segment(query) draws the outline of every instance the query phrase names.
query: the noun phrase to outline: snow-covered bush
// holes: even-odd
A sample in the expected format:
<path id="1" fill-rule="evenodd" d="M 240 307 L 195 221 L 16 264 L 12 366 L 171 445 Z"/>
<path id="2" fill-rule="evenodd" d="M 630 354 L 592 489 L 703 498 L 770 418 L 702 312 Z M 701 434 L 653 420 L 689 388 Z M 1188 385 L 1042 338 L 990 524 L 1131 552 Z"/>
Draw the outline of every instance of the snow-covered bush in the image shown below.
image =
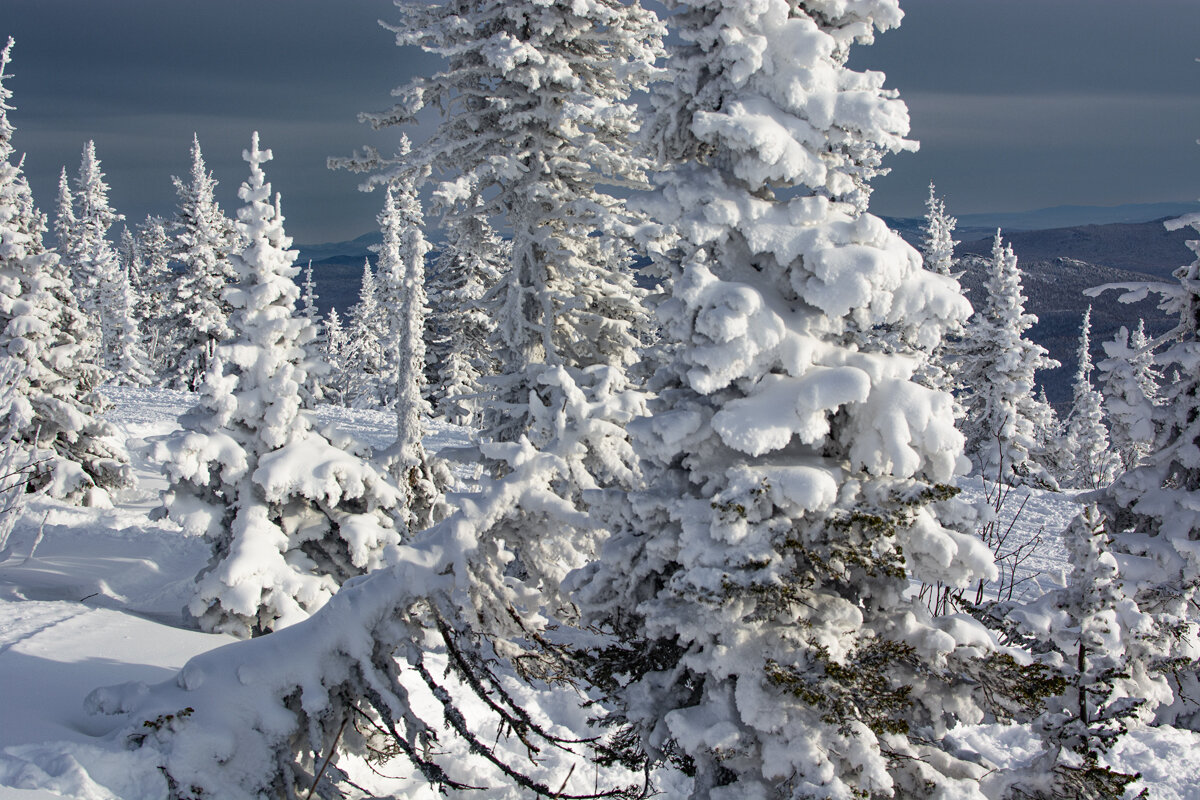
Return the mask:
<path id="1" fill-rule="evenodd" d="M 274 204 L 261 165 L 272 157 L 269 151 L 259 150 L 257 133 L 245 154 L 252 175 L 239 189 L 238 231 L 246 244 L 230 261 L 237 279 L 222 298 L 233 308 L 230 341 L 217 347 L 200 388 L 200 403 L 184 420 L 185 429 L 157 444 L 155 456 L 164 463 L 171 484 L 164 496 L 165 511 L 186 529 L 210 537 L 214 550 L 210 565 L 200 574 L 189 610 L 203 629 L 245 636 L 267 632 L 302 620 L 326 602 L 343 581 L 388 563 L 399 537 L 388 512 L 402 500 L 399 491 L 357 455 L 338 448 L 314 430 L 301 408 L 299 388 L 304 381 L 304 345 L 311 337 L 311 326 L 294 312 L 299 290 L 292 278 L 298 273 L 276 196 Z"/>

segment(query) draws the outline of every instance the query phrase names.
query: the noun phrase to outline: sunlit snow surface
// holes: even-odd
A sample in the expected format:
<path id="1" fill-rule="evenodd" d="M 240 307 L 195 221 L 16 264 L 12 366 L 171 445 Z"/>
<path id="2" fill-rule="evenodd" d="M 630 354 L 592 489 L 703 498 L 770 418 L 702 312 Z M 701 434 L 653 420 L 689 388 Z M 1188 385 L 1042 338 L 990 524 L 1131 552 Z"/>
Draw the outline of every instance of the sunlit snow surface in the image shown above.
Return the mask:
<path id="1" fill-rule="evenodd" d="M 172 522 L 148 518 L 166 483 L 142 450 L 146 439 L 172 431 L 193 400 L 189 394 L 155 389 L 112 389 L 105 392 L 115 405 L 108 416 L 127 437 L 139 481 L 138 487 L 116 494 L 113 509 L 79 508 L 41 499 L 31 502 L 0 559 L 0 800 L 58 797 L 134 800 L 162 797 L 166 787 L 148 752 L 127 750 L 112 732 L 125 723 L 121 718 L 89 715 L 83 700 L 94 688 L 138 681 L 153 683 L 167 679 L 191 657 L 232 640 L 182 628 L 182 612 L 195 574 L 205 563 L 209 550 L 202 540 L 184 535 Z M 1200 736 L 1171 729 L 1155 729 L 1123 742 L 1114 753 L 1115 766 L 1142 772 L 1154 798 L 1177 800 L 1200 797 Z M 1042 531 L 1043 542 L 1018 571 L 1020 591 L 1036 595 L 1057 581 L 1065 566 L 1057 534 L 1079 507 L 1062 495 L 1033 490 L 1013 527 L 1013 544 Z M 315 414 L 317 427 L 332 426 L 378 450 L 394 439 L 395 417 L 385 412 L 324 407 Z M 983 726 L 958 732 L 959 743 L 1001 765 L 1017 765 L 1028 756 L 1028 733 Z M 467 444 L 464 430 L 436 422 L 425 442 L 430 451 Z M 1018 488 L 1000 514 L 1005 527 L 1027 492 Z M 966 498 L 982 499 L 987 487 L 976 478 L 962 482 Z"/>

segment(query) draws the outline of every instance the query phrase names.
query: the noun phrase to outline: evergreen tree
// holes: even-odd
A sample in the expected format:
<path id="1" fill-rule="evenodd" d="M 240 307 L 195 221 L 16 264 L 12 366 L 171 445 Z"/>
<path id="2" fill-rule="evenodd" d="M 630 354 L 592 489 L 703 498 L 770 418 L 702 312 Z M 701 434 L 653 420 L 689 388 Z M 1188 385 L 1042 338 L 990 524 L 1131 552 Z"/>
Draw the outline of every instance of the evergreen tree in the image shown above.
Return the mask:
<path id="1" fill-rule="evenodd" d="M 345 360 L 348 343 L 336 308 L 331 308 L 324 322 L 324 338 L 323 347 L 324 359 L 328 369 L 328 375 L 323 389 L 323 393 L 327 401 L 336 404 L 345 405 L 347 401 L 348 383 Z"/>
<path id="2" fill-rule="evenodd" d="M 384 315 L 381 344 L 386 371 L 381 382 L 384 400 L 395 409 L 397 421 L 397 439 L 387 457 L 390 471 L 406 496 L 402 506 L 403 527 L 406 533 L 424 530 L 440 516 L 441 488 L 422 444 L 431 409 L 423 396 L 425 357 L 424 329 L 427 312 L 426 306 L 424 261 L 429 248 L 422 231 L 423 220 L 415 185 L 412 180 L 403 178 L 386 189 L 384 207 L 378 218 L 382 233 L 382 243 L 378 248 L 379 301 Z"/>
<path id="3" fill-rule="evenodd" d="M 247 637 L 292 624 L 322 606 L 344 580 L 382 565 L 399 538 L 387 511 L 398 503 L 399 493 L 365 462 L 317 434 L 301 409 L 304 345 L 311 337 L 311 327 L 294 313 L 299 291 L 293 279 L 298 272 L 276 199 L 274 204 L 261 165 L 272 157 L 269 150 L 260 150 L 256 132 L 244 156 L 252 171 L 238 192 L 245 204 L 238 212 L 237 230 L 246 244 L 230 261 L 237 277 L 224 298 L 235 310 L 230 322 L 235 336 L 216 349 L 200 391 L 200 404 L 184 419 L 185 430 L 160 442 L 155 455 L 165 463 L 171 485 L 164 497 L 167 512 L 187 530 L 206 534 L 213 542 L 213 559 L 198 577 L 196 592 L 188 607 L 203 629 Z"/>
<path id="4" fill-rule="evenodd" d="M 958 243 L 952 238 L 958 221 L 946 212 L 944 200 L 936 196 L 934 183 L 929 184 L 929 195 L 926 202 L 926 213 L 922 227 L 922 250 L 925 268 L 945 276 L 953 276 L 955 261 L 953 252 Z"/>
<path id="5" fill-rule="evenodd" d="M 1048 746 L 1029 768 L 1008 778 L 1020 797 L 1108 799 L 1123 796 L 1124 787 L 1137 778 L 1102 765 L 1101 759 L 1129 729 L 1143 726 L 1152 719 L 1154 707 L 1171 700 L 1172 692 L 1161 672 L 1167 637 L 1122 589 L 1118 565 L 1110 549 L 1103 518 L 1094 504 L 1088 506 L 1062 531 L 1072 569 L 1067 586 L 1044 595 L 1029 606 L 1017 607 L 1010 615 L 1042 644 L 1035 649 L 1054 654 L 1064 679 L 1062 694 L 1052 699 L 1035 727 Z"/>
<path id="6" fill-rule="evenodd" d="M 1005 246 L 998 230 L 994 241 L 990 272 L 985 287 L 987 293 L 983 308 L 978 310 L 965 329 L 964 339 L 959 348 L 960 378 L 967 391 L 964 401 L 966 412 L 962 427 L 966 440 L 966 452 L 983 475 L 1008 483 L 1031 482 L 1054 485 L 1054 479 L 1037 459 L 1041 458 L 1032 416 L 1047 416 L 1036 407 L 1033 395 L 1036 371 L 1058 366 L 1045 349 L 1024 337 L 1037 318 L 1025 312 L 1020 273 L 1010 244 Z"/>
<path id="7" fill-rule="evenodd" d="M 377 276 L 371 267 L 369 259 L 364 259 L 363 271 L 360 284 L 359 301 L 351 309 L 348 316 L 346 345 L 342 352 L 346 383 L 344 401 L 347 406 L 377 406 L 382 404 L 384 374 L 388 367 L 383 342 L 386 332 L 385 322 L 379 301 Z"/>
<path id="8" fill-rule="evenodd" d="M 206 167 L 197 137 L 194 136 L 191 152 L 192 164 L 189 182 L 173 178 L 179 201 L 178 212 L 174 224 L 175 258 L 183 267 L 176 277 L 170 313 L 172 328 L 166 338 L 171 348 L 167 366 L 170 383 L 177 388 L 196 390 L 205 378 L 209 361 L 217 346 L 230 338 L 229 318 L 233 310 L 224 298 L 224 290 L 235 278 L 230 256 L 239 243 L 234 225 L 222 212 L 214 196 L 217 182 Z"/>
<path id="9" fill-rule="evenodd" d="M 120 367 L 120 342 L 123 323 L 121 316 L 121 269 L 116 249 L 108 237 L 112 225 L 124 218 L 110 207 L 109 189 L 96 154 L 94 141 L 89 140 L 84 146 L 74 196 L 78 209 L 74 240 L 78 258 L 78 281 L 74 287 L 81 305 L 99 336 L 100 362 L 107 375 L 114 375 Z"/>
<path id="10" fill-rule="evenodd" d="M 137 311 L 141 303 L 131 278 L 132 268 L 126 265 L 119 272 L 113 288 L 113 307 L 110 313 L 116 326 L 113 363 L 113 381 L 119 385 L 146 386 L 152 383 L 153 372 L 145 349 L 141 326 L 137 317 Z"/>
<path id="11" fill-rule="evenodd" d="M 949 278 L 957 282 L 958 277 L 954 272 L 954 248 L 958 243 L 952 237 L 958 221 L 946 213 L 944 201 L 935 195 L 935 186 L 931 183 L 926 206 L 927 210 L 923 227 L 923 262 L 926 269 Z M 931 388 L 947 392 L 956 397 L 961 393 L 961 385 L 954 373 L 954 358 L 955 346 L 962 333 L 962 326 L 956 326 L 947 331 L 947 338 L 952 340 L 943 339 L 935 349 L 925 354 L 923 364 L 916 374 L 918 382 Z M 956 401 L 955 410 L 956 418 L 960 418 L 965 411 Z"/>
<path id="12" fill-rule="evenodd" d="M 60 172 L 58 188 L 56 215 L 54 229 L 57 242 L 56 249 L 60 257 L 60 264 L 73 286 L 86 286 L 87 282 L 84 276 L 79 272 L 80 266 L 78 221 L 74 211 L 74 201 L 66 169 L 63 167 Z"/>
<path id="13" fill-rule="evenodd" d="M 1070 455 L 1070 473 L 1072 477 L 1068 484 L 1080 488 L 1098 489 L 1109 484 L 1113 477 L 1115 459 L 1110 451 L 1108 435 L 1104 420 L 1103 400 L 1100 394 L 1092 385 L 1091 376 L 1093 365 L 1090 352 L 1091 307 L 1089 306 L 1083 318 L 1078 351 L 1078 365 L 1073 387 L 1073 405 L 1067 421 L 1062 450 Z"/>
<path id="14" fill-rule="evenodd" d="M 1195 368 L 1200 361 L 1200 238 L 1187 243 L 1198 258 L 1174 271 L 1179 285 L 1151 283 L 1135 288 L 1122 298 L 1141 299 L 1148 291 L 1163 294 L 1162 308 L 1178 314 L 1179 324 L 1160 340 L 1168 343 L 1154 361 L 1172 369 L 1179 377 L 1164 389 L 1162 402 L 1152 413 L 1157 438 L 1146 462 L 1120 475 L 1100 497 L 1116 551 L 1123 554 L 1137 578 L 1127 581 L 1140 608 L 1153 615 L 1158 625 L 1173 632 L 1172 656 L 1175 660 L 1175 702 L 1168 708 L 1159 710 L 1159 720 L 1200 729 L 1200 678 L 1196 675 L 1200 649 L 1196 610 L 1200 576 L 1200 555 L 1195 546 L 1195 531 L 1200 530 L 1200 372 Z M 1166 222 L 1169 231 L 1191 226 L 1200 234 L 1200 213 Z"/>
<path id="15" fill-rule="evenodd" d="M 1119 472 L 1126 472 L 1143 464 L 1151 452 L 1155 438 L 1155 422 L 1159 376 L 1153 365 L 1153 356 L 1144 331 L 1144 320 L 1139 320 L 1139 324 L 1132 337 L 1124 326 L 1120 328 L 1111 342 L 1102 344 L 1107 358 L 1098 364 L 1101 375 L 1101 391 L 1108 420 L 1113 449 L 1119 460 Z"/>
<path id="16" fill-rule="evenodd" d="M 415 183 L 411 177 L 402 178 L 387 188 L 383 209 L 377 219 L 382 233 L 382 242 L 377 248 L 377 301 L 382 317 L 379 343 L 382 353 L 381 393 L 384 405 L 391 406 L 400 402 L 411 402 L 411 388 L 406 384 L 411 381 L 418 391 L 417 402 L 411 413 L 427 413 L 428 409 L 422 397 L 425 384 L 425 320 L 428 314 L 425 286 L 425 260 L 430 248 L 422 230 L 424 221 Z M 409 151 L 406 137 L 402 142 L 402 152 Z"/>
<path id="17" fill-rule="evenodd" d="M 494 321 L 483 305 L 483 299 L 497 282 L 509 257 L 509 248 L 481 214 L 465 214 L 448 221 L 446 241 L 428 281 L 431 308 L 435 310 L 427 319 L 429 397 L 440 415 L 456 425 L 476 425 L 480 418 L 484 389 L 480 380 L 494 374 L 498 367 L 488 344 L 494 334 Z"/>
<path id="18" fill-rule="evenodd" d="M 306 345 L 305 371 L 307 379 L 300 390 L 305 408 L 312 408 L 326 399 L 325 384 L 329 374 L 329 367 L 324 357 L 325 345 L 325 338 L 316 304 L 318 297 L 315 290 L 312 261 L 309 260 L 301 287 L 301 314 L 314 333 L 312 338 Z"/>
<path id="19" fill-rule="evenodd" d="M 93 352 L 87 345 L 88 322 L 75 301 L 56 254 L 44 247 L 45 217 L 33 207 L 29 185 L 18 164 L 14 165 L 13 128 L 8 119 L 10 92 L 3 84 L 14 41 L 10 37 L 0 56 L 0 353 L 16 361 L 15 396 L 7 413 L 8 439 L 26 451 L 27 461 L 39 464 L 31 488 L 44 488 L 50 495 L 96 504 L 107 503 L 106 490 L 132 483 L 128 457 L 114 429 L 99 418 L 105 406 L 94 388 L 100 381 L 100 372 L 89 357 Z"/>
<path id="20" fill-rule="evenodd" d="M 171 317 L 176 279 L 176 275 L 171 266 L 172 245 L 162 218 L 150 216 L 139 227 L 137 243 L 141 259 L 141 268 L 136 286 L 141 309 L 137 315 L 142 324 L 147 357 L 154 374 L 170 382 L 167 373 L 167 358 L 175 352 L 175 322 Z"/>
<path id="21" fill-rule="evenodd" d="M 755 5 L 697 0 L 668 3 L 682 48 L 673 54 L 669 85 L 656 99 L 651 141 L 665 163 L 678 165 L 666 175 L 654 211 L 680 238 L 657 258 L 671 296 L 657 308 L 669 358 L 656 381 L 660 393 L 651 417 L 631 424 L 649 488 L 617 498 L 607 509 L 614 531 L 596 563 L 573 578 L 585 621 L 613 635 L 612 647 L 596 655 L 591 675 L 617 704 L 629 761 L 671 762 L 693 776 L 692 798 L 982 797 L 967 768 L 943 744 L 948 708 L 964 720 L 982 716 L 963 678 L 992 668 L 975 639 L 934 616 L 911 594 L 911 580 L 962 586 L 995 572 L 989 552 L 965 529 L 949 483 L 964 464 L 948 395 L 914 383 L 915 347 L 931 348 L 970 309 L 951 278 L 921 269 L 921 257 L 865 207 L 883 155 L 910 147 L 906 109 L 876 73 L 853 72 L 846 64 L 850 46 L 900 23 L 897 3 L 771 2 Z"/>

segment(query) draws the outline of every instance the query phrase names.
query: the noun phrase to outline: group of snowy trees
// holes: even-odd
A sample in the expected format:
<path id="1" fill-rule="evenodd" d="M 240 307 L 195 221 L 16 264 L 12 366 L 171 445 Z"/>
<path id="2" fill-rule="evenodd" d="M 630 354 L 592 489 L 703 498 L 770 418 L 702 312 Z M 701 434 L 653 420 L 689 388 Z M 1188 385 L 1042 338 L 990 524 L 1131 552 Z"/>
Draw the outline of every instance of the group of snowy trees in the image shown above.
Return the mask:
<path id="1" fill-rule="evenodd" d="M 396 39 L 443 57 L 443 70 L 399 88 L 392 109 L 363 116 L 378 128 L 411 123 L 427 108 L 441 114 L 436 132 L 388 157 L 370 149 L 335 161 L 383 191 L 382 240 L 354 310 L 318 321 L 311 268 L 302 289 L 280 205 L 262 171 L 271 154 L 252 138 L 236 223 L 222 216 L 197 142 L 175 221 L 152 220 L 114 248 L 105 181 L 90 145 L 74 188 L 63 174 L 54 252 L 13 152 L 0 76 L 0 319 L 11 430 L 41 485 L 78 495 L 127 480 L 127 460 L 100 419 L 99 382 L 162 380 L 198 394 L 182 430 L 155 443 L 170 483 L 161 512 L 214 546 L 188 611 L 202 628 L 257 639 L 207 654 L 152 691 L 99 691 L 95 708 L 135 714 L 130 743 L 155 748 L 172 797 L 342 797 L 351 756 L 402 758 L 438 789 L 568 798 L 639 795 L 659 784 L 696 798 L 1116 796 L 1135 778 L 1107 767 L 1103 754 L 1130 728 L 1154 724 L 1199 725 L 1195 593 L 1200 586 L 1198 405 L 1200 249 L 1167 302 L 1181 322 L 1156 356 L 1141 327 L 1106 344 L 1097 391 L 1085 315 L 1072 411 L 1061 426 L 1034 380 L 1053 361 L 1030 340 L 1016 257 L 997 234 L 985 293 L 973 314 L 956 281 L 952 219 L 931 188 L 922 256 L 867 210 L 883 157 L 910 148 L 907 109 L 878 73 L 849 68 L 850 50 L 900 23 L 898 0 L 671 0 L 668 23 L 678 45 L 665 52 L 666 25 L 634 1 L 450 2 L 402 6 Z M 1067 584 L 1032 603 L 969 604 L 960 593 L 997 573 L 954 482 L 972 466 L 997 481 L 1092 489 L 1091 503 L 1066 532 L 1074 570 Z M 316 429 L 304 407 L 321 400 L 391 407 L 397 441 L 378 455 Z M 1024 725 L 1043 745 L 1027 770 L 1004 775 L 954 740 L 956 725 Z M 421 447 L 432 414 L 478 429 L 473 452 L 457 454 L 483 471 L 465 486 Z M 429 181 L 446 245 L 432 264 L 418 190 Z M 916 583 L 958 592 L 957 606 L 927 606 Z M 652 293 L 634 281 L 637 257 L 648 256 Z M 1159 366 L 1182 374 L 1159 402 Z"/>

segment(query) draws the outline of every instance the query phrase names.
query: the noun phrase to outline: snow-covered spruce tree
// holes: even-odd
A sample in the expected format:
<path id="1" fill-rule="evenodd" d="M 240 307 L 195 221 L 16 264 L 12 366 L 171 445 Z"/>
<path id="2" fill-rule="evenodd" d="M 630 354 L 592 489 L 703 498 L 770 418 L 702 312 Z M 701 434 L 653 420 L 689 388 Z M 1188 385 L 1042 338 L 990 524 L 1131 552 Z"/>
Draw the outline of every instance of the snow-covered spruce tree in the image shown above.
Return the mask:
<path id="1" fill-rule="evenodd" d="M 79 274 L 78 223 L 74 210 L 74 199 L 66 169 L 64 166 L 60 172 L 58 187 L 56 214 L 54 225 L 56 248 L 62 267 L 67 273 L 72 284 L 86 285 L 85 277 Z"/>
<path id="2" fill-rule="evenodd" d="M 344 580 L 384 564 L 399 539 L 388 512 L 399 500 L 399 492 L 363 460 L 336 447 L 315 431 L 302 410 L 299 389 L 305 378 L 301 360 L 312 329 L 294 312 L 299 290 L 292 278 L 298 273 L 276 199 L 274 204 L 261 166 L 272 154 L 260 149 L 256 132 L 244 157 L 250 163 L 250 177 L 238 190 L 243 203 L 236 225 L 245 245 L 230 259 L 236 282 L 225 290 L 224 299 L 232 308 L 230 341 L 216 347 L 200 390 L 200 404 L 183 419 L 184 430 L 157 443 L 155 455 L 165 466 L 171 484 L 164 496 L 165 511 L 187 530 L 209 536 L 215 548 L 209 566 L 198 576 L 196 593 L 187 607 L 202 629 L 249 637 L 300 621 L 325 603 Z"/>
<path id="3" fill-rule="evenodd" d="M 385 458 L 389 471 L 406 496 L 399 511 L 405 535 L 423 530 L 442 515 L 441 478 L 436 474 L 422 444 L 431 409 L 423 395 L 426 352 L 424 338 L 426 315 L 425 260 L 429 247 L 422 230 L 424 222 L 414 180 L 408 176 L 387 187 L 383 209 L 378 217 L 383 240 L 378 247 L 378 299 L 383 321 L 380 343 L 384 371 L 380 381 L 383 402 L 395 410 L 397 423 L 397 439 Z M 408 141 L 404 138 L 401 150 L 408 151 Z"/>
<path id="4" fill-rule="evenodd" d="M 323 387 L 323 395 L 328 402 L 346 406 L 348 381 L 345 359 L 348 346 L 346 335 L 336 308 L 331 308 L 323 324 L 323 355 L 328 371 Z"/>
<path id="5" fill-rule="evenodd" d="M 1088 292 L 1094 294 L 1107 288 L 1126 289 L 1120 300 L 1136 301 L 1153 292 L 1163 295 L 1162 309 L 1178 314 L 1179 325 L 1156 341 L 1166 343 L 1154 361 L 1175 371 L 1179 378 L 1164 388 L 1162 403 L 1154 409 L 1155 443 L 1145 462 L 1121 475 L 1099 496 L 1099 502 L 1108 519 L 1114 550 L 1122 554 L 1129 567 L 1128 585 L 1140 607 L 1155 617 L 1158 624 L 1174 632 L 1172 655 L 1176 660 L 1176 698 L 1171 707 L 1159 710 L 1159 720 L 1200 730 L 1200 679 L 1197 674 L 1200 645 L 1197 606 L 1200 583 L 1200 553 L 1194 540 L 1200 527 L 1200 238 L 1187 243 L 1198 258 L 1174 271 L 1179 285 L 1152 283 L 1102 287 Z M 1190 226 L 1200 232 L 1200 214 L 1193 214 L 1165 223 L 1170 231 Z"/>
<path id="6" fill-rule="evenodd" d="M 1070 459 L 1069 479 L 1066 484 L 1075 488 L 1096 489 L 1109 485 L 1113 477 L 1116 459 L 1110 447 L 1104 416 L 1103 399 L 1092 383 L 1091 376 L 1093 365 L 1090 349 L 1091 305 L 1083 316 L 1078 351 L 1078 364 L 1073 387 L 1073 403 L 1067 422 L 1061 449 Z"/>
<path id="7" fill-rule="evenodd" d="M 112 306 L 109 312 L 115 328 L 114 332 L 112 364 L 113 382 L 119 385 L 146 386 L 153 382 L 153 373 L 145 347 L 141 326 L 137 317 L 137 309 L 140 303 L 131 279 L 132 267 L 120 267 L 110 291 Z"/>
<path id="8" fill-rule="evenodd" d="M 1122 325 L 1111 342 L 1102 343 L 1107 358 L 1099 363 L 1101 391 L 1108 420 L 1112 447 L 1118 459 L 1118 472 L 1126 472 L 1144 463 L 1152 449 L 1155 438 L 1155 423 L 1159 378 L 1153 364 L 1154 357 L 1144 332 L 1144 320 L 1139 320 L 1139 325 L 1132 336 Z"/>
<path id="9" fill-rule="evenodd" d="M 962 524 L 964 510 L 947 484 L 966 466 L 948 395 L 914 383 L 918 346 L 930 347 L 971 309 L 951 279 L 922 269 L 920 256 L 865 207 L 883 155 L 907 148 L 908 112 L 877 74 L 847 68 L 848 49 L 901 21 L 896 2 L 696 2 L 668 3 L 683 47 L 673 55 L 670 86 L 657 98 L 653 140 L 664 162 L 678 165 L 664 177 L 656 215 L 680 236 L 677 247 L 656 257 L 671 293 L 658 310 L 669 361 L 659 373 L 654 414 L 631 425 L 648 486 L 606 506 L 614 530 L 597 562 L 572 578 L 585 621 L 612 633 L 612 648 L 597 653 L 592 675 L 618 707 L 629 761 L 671 762 L 693 776 L 692 798 L 982 797 L 974 781 L 984 769 L 959 762 L 942 743 L 949 723 L 983 718 L 967 677 L 993 674 L 987 634 L 976 623 L 933 617 L 910 590 L 912 580 L 961 586 L 995 573 L 990 553 Z M 881 328 L 902 334 L 888 343 L 872 333 Z"/>
<path id="10" fill-rule="evenodd" d="M 496 373 L 497 364 L 489 346 L 495 327 L 494 321 L 483 305 L 483 298 L 497 282 L 510 256 L 509 245 L 498 236 L 481 211 L 476 214 L 461 214 L 446 221 L 446 240 L 428 280 L 431 313 L 426 324 L 428 396 L 440 415 L 457 425 L 475 426 L 481 418 L 483 390 L 481 379 Z"/>
<path id="11" fill-rule="evenodd" d="M 952 238 L 958 221 L 947 213 L 944 200 L 936 196 L 934 183 L 929 184 L 929 195 L 926 202 L 926 212 L 922 229 L 922 250 L 925 268 L 944 276 L 953 276 L 955 261 L 953 251 L 958 242 Z"/>
<path id="12" fill-rule="evenodd" d="M 46 249 L 42 241 L 46 226 L 45 217 L 33 207 L 31 192 L 18 163 L 14 165 L 13 128 L 8 119 L 10 92 L 3 84 L 13 44 L 11 37 L 0 55 L 0 351 L 21 364 L 16 380 L 16 398 L 8 412 L 9 438 L 25 450 L 28 460 L 39 463 L 32 485 L 54 496 L 101 504 L 106 502 L 105 490 L 127 485 L 132 481 L 127 455 L 114 429 L 98 417 L 104 408 L 102 399 L 93 390 L 101 378 L 91 357 L 94 353 L 87 344 L 88 322 L 75 301 L 55 252 Z"/>
<path id="13" fill-rule="evenodd" d="M 1103 517 L 1095 505 L 1087 505 L 1063 532 L 1072 569 L 1067 587 L 1047 593 L 1029 605 L 1014 607 L 1009 616 L 1026 633 L 1041 643 L 1042 659 L 1054 665 L 1064 679 L 1064 694 L 1052 699 L 1035 727 L 1047 748 L 1027 769 L 1013 772 L 1005 779 L 1012 797 L 1116 799 L 1136 777 L 1103 766 L 1101 759 L 1129 729 L 1150 723 L 1156 706 L 1172 701 L 1172 692 L 1160 669 L 1166 656 L 1168 635 L 1122 589 L 1118 564 L 1111 551 Z"/>
<path id="14" fill-rule="evenodd" d="M 346 406 L 378 406 L 384 404 L 383 388 L 384 376 L 390 365 L 383 348 L 383 340 L 386 334 L 385 321 L 378 297 L 378 276 L 372 269 L 369 258 L 364 260 L 362 277 L 360 283 L 359 301 L 350 309 L 346 326 L 347 338 L 342 352 L 346 384 L 344 392 Z"/>
<path id="15" fill-rule="evenodd" d="M 329 367 L 325 357 L 325 343 L 326 339 L 316 302 L 319 297 L 316 292 L 312 261 L 310 259 L 303 273 L 305 279 L 301 282 L 300 311 L 301 315 L 312 330 L 312 337 L 306 344 L 305 372 L 307 377 L 301 389 L 304 408 L 312 408 L 326 400 L 325 385 L 329 376 Z"/>
<path id="16" fill-rule="evenodd" d="M 958 220 L 947 214 L 944 201 L 936 196 L 934 184 L 930 183 L 923 227 L 922 253 L 924 268 L 957 281 L 958 277 L 954 271 L 955 262 L 953 251 L 958 242 L 952 238 Z M 942 340 L 936 348 L 925 355 L 924 361 L 916 375 L 917 381 L 931 388 L 947 392 L 956 397 L 960 392 L 959 380 L 954 373 L 954 341 Z M 957 340 L 962 334 L 961 324 L 947 331 L 947 336 Z M 956 400 L 955 412 L 957 417 L 961 417 L 963 410 Z"/>
<path id="17" fill-rule="evenodd" d="M 1025 338 L 1025 333 L 1037 320 L 1036 316 L 1025 313 L 1020 274 L 1011 245 L 1004 244 L 998 230 L 995 238 L 983 309 L 978 309 L 967 326 L 957 352 L 960 379 L 967 392 L 963 399 L 966 413 L 961 426 L 966 439 L 966 452 L 983 476 L 1007 483 L 1027 482 L 1054 485 L 1055 481 L 1038 459 L 1041 455 L 1031 417 L 1038 413 L 1034 407 L 1035 371 L 1058 366 L 1043 347 Z"/>
<path id="18" fill-rule="evenodd" d="M 166 227 L 161 217 L 149 216 L 138 228 L 137 241 L 141 267 L 136 285 L 141 308 L 137 315 L 142 325 L 147 356 L 154 374 L 161 380 L 166 379 L 166 357 L 173 352 L 174 321 L 170 318 L 176 276 L 171 267 L 172 244 L 166 232 Z"/>
<path id="19" fill-rule="evenodd" d="M 114 375 L 119 368 L 118 345 L 121 334 L 121 270 L 116 248 L 109 238 L 109 232 L 113 224 L 125 218 L 112 209 L 109 200 L 109 189 L 96 154 L 94 141 L 90 140 L 84 146 L 74 194 L 77 221 L 74 236 L 78 260 L 77 268 L 78 281 L 74 287 L 81 306 L 99 335 L 100 362 L 107 375 Z"/>
<path id="20" fill-rule="evenodd" d="M 161 337 L 169 348 L 166 369 L 170 384 L 176 388 L 196 390 L 205 378 L 209 361 L 217 346 L 230 338 L 229 318 L 232 310 L 224 296 L 224 288 L 233 281 L 235 273 L 230 254 L 240 245 L 234 224 L 223 214 L 214 196 L 216 181 L 206 167 L 197 137 L 194 136 L 191 152 L 192 163 L 189 182 L 173 177 L 179 202 L 177 215 L 172 226 L 174 257 L 182 266 L 176 277 L 169 317 L 171 328 Z"/>

